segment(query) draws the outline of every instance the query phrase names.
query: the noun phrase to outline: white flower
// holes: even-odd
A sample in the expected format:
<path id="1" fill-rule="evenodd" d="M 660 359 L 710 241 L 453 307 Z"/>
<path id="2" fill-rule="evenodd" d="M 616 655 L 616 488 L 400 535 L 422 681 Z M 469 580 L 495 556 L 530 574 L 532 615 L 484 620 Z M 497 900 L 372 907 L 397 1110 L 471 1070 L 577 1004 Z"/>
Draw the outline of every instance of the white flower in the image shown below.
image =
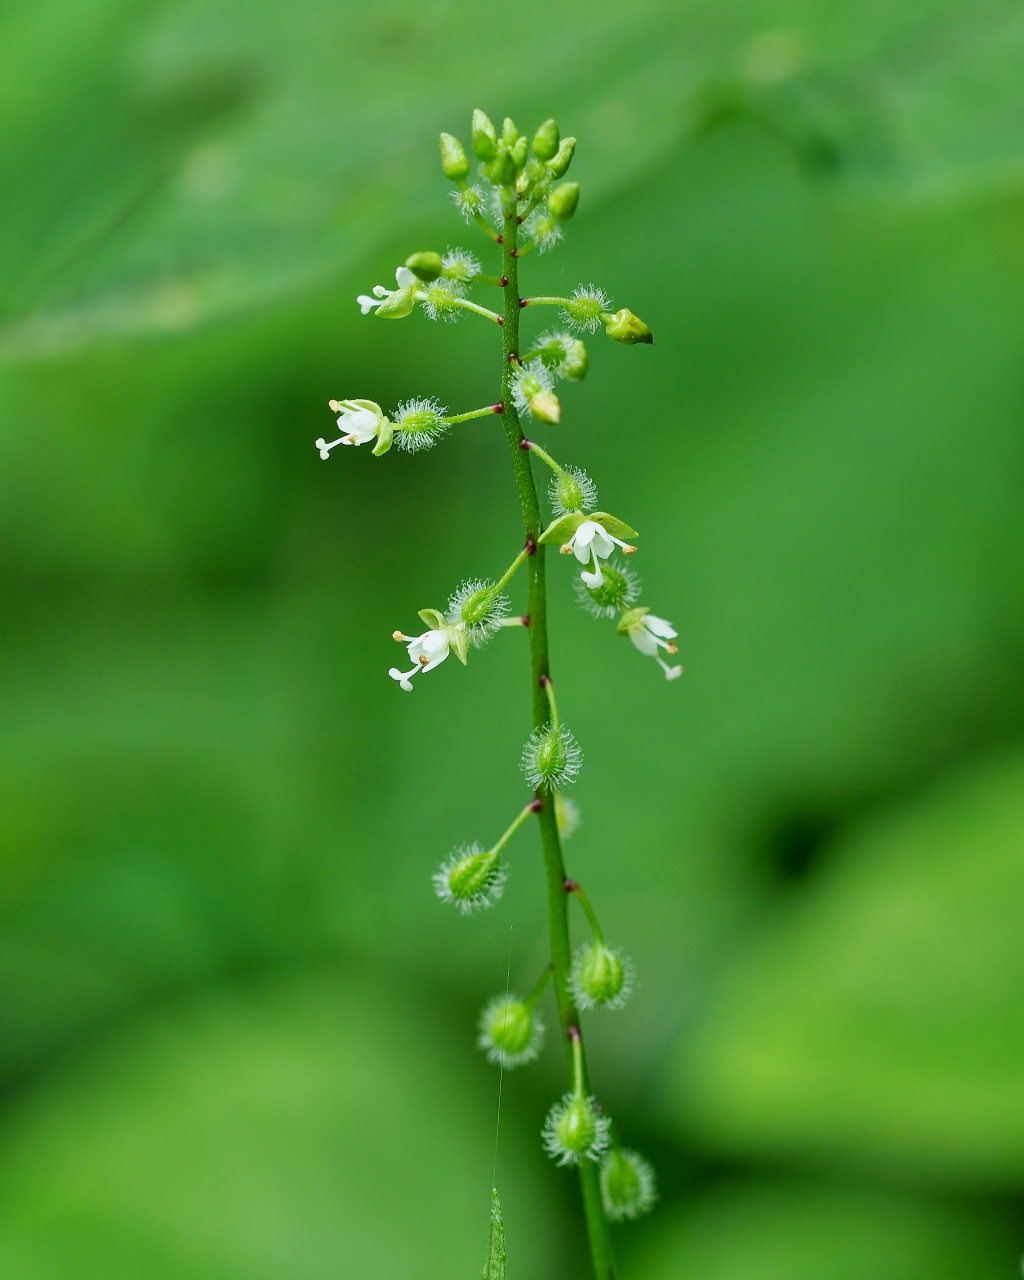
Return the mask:
<path id="1" fill-rule="evenodd" d="M 451 632 L 445 629 L 432 629 L 416 637 L 408 637 L 399 632 L 394 632 L 394 638 L 406 644 L 408 656 L 414 665 L 408 672 L 402 672 L 395 668 L 391 668 L 388 673 L 391 678 L 399 682 L 401 688 L 406 691 L 412 691 L 411 679 L 416 674 L 432 670 L 449 656 L 451 641 Z"/>
<path id="2" fill-rule="evenodd" d="M 678 634 L 668 621 L 648 613 L 645 613 L 626 629 L 629 637 L 637 649 L 646 656 L 653 656 L 665 672 L 666 678 L 671 681 L 679 677 L 683 672 L 683 666 L 670 666 L 661 658 L 659 650 L 663 650 L 672 656 L 678 652 L 677 646 L 673 643 Z"/>
<path id="3" fill-rule="evenodd" d="M 581 564 L 593 563 L 593 572 L 583 571 L 580 576 L 587 587 L 594 589 L 601 586 L 605 580 L 599 561 L 612 555 L 617 546 L 627 554 L 633 554 L 635 548 L 613 536 L 600 524 L 592 520 L 584 520 L 578 527 L 568 543 L 561 547 L 561 551 L 566 554 L 572 552 Z"/>
<path id="4" fill-rule="evenodd" d="M 339 445 L 359 445 L 369 443 L 377 438 L 385 418 L 381 408 L 372 401 L 352 400 L 343 401 L 331 400 L 328 405 L 332 411 L 338 414 L 337 425 L 341 435 L 338 439 L 329 443 L 322 437 L 314 442 L 323 460 L 329 459 L 330 450 Z"/>
<path id="5" fill-rule="evenodd" d="M 373 296 L 365 295 L 359 295 L 356 300 L 360 306 L 362 314 L 366 315 L 372 310 L 380 308 L 388 298 L 401 290 L 415 288 L 420 284 L 418 277 L 407 266 L 399 266 L 396 270 L 396 281 L 398 288 L 394 290 L 389 290 L 380 285 L 375 286 L 373 290 Z"/>

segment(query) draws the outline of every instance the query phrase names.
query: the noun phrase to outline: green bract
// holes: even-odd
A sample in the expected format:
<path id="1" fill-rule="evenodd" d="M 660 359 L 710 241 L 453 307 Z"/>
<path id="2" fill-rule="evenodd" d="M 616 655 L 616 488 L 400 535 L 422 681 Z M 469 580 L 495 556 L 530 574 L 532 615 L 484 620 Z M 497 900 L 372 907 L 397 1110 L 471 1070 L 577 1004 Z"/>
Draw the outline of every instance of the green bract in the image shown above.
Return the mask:
<path id="1" fill-rule="evenodd" d="M 405 266 L 412 270 L 421 281 L 430 281 L 436 279 L 442 272 L 442 259 L 439 253 L 432 251 L 421 251 L 410 255 L 406 260 Z"/>
<path id="2" fill-rule="evenodd" d="M 589 515 L 577 511 L 558 517 L 550 523 L 540 536 L 539 543 L 546 545 L 563 545 L 569 542 L 582 524 L 587 520 L 599 525 L 615 538 L 624 539 L 638 537 L 637 531 L 622 521 L 606 512 L 596 512 Z"/>

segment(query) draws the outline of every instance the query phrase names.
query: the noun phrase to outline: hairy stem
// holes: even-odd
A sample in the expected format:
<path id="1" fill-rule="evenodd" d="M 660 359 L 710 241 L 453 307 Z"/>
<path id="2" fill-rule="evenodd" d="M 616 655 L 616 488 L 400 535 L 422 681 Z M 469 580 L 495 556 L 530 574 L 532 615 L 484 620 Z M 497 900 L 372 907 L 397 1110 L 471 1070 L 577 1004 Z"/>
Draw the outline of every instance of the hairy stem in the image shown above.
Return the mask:
<path id="1" fill-rule="evenodd" d="M 507 190 L 503 192 L 505 212 L 503 224 L 503 276 L 509 281 L 504 291 L 503 358 L 500 399 L 504 407 L 502 418 L 512 458 L 528 548 L 534 546 L 528 561 L 532 704 L 533 725 L 540 730 L 549 722 L 549 703 L 545 678 L 550 676 L 544 547 L 537 544 L 542 529 L 541 512 L 528 449 L 522 448 L 523 435 L 513 397 L 513 382 L 519 350 L 520 303 L 517 247 L 518 225 L 515 197 Z M 547 887 L 552 971 L 570 1079 L 574 1070 L 574 1053 L 578 1053 L 584 1091 L 589 1089 L 589 1078 L 578 1013 L 568 983 L 571 961 L 566 876 L 552 795 L 537 793 L 544 806 L 538 811 Z M 579 1169 L 585 1218 L 595 1280 L 615 1280 L 609 1227 L 602 1203 L 597 1164 L 584 1160 Z"/>

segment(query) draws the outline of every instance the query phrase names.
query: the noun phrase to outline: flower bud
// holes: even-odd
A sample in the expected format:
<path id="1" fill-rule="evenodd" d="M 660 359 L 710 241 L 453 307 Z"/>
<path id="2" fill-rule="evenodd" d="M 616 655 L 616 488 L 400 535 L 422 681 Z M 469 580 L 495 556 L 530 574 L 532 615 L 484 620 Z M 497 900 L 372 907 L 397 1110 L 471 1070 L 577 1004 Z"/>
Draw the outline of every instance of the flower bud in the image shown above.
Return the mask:
<path id="1" fill-rule="evenodd" d="M 536 1058 L 542 1045 L 544 1028 L 542 1021 L 529 1005 L 515 996 L 500 996 L 491 1000 L 484 1008 L 479 1023 L 478 1046 L 485 1051 L 488 1060 L 509 1070 L 528 1063 Z"/>
<path id="2" fill-rule="evenodd" d="M 576 210 L 579 200 L 579 184 L 574 182 L 564 182 L 551 191 L 547 199 L 547 206 L 552 215 L 561 220 L 567 220 L 572 217 Z"/>
<path id="3" fill-rule="evenodd" d="M 454 181 L 459 181 L 466 178 L 470 170 L 469 160 L 460 141 L 449 133 L 441 132 L 439 141 L 442 170 L 445 176 Z"/>
<path id="4" fill-rule="evenodd" d="M 494 157 L 485 167 L 485 174 L 495 185 L 506 186 L 514 182 L 517 174 L 517 165 L 509 148 L 504 141 L 499 143 Z"/>
<path id="5" fill-rule="evenodd" d="M 565 514 L 589 511 L 597 505 L 598 492 L 595 483 L 583 469 L 576 467 L 568 467 L 553 478 L 549 487 L 549 498 L 557 514 Z"/>
<path id="6" fill-rule="evenodd" d="M 560 402 L 556 394 L 550 390 L 542 390 L 531 397 L 529 401 L 529 407 L 533 417 L 545 423 L 557 425 L 560 421 Z"/>
<path id="7" fill-rule="evenodd" d="M 492 159 L 497 147 L 497 136 L 495 128 L 489 117 L 481 109 L 475 109 L 472 118 L 472 149 L 479 160 L 486 161 Z"/>
<path id="8" fill-rule="evenodd" d="M 548 1114 L 542 1133 L 543 1143 L 549 1155 L 561 1165 L 579 1165 L 584 1159 L 597 1160 L 608 1147 L 609 1139 L 610 1119 L 598 1113 L 595 1098 L 569 1093 L 553 1106 Z"/>
<path id="9" fill-rule="evenodd" d="M 648 326 L 626 307 L 616 312 L 606 324 L 605 332 L 615 340 L 624 344 L 653 343 L 653 334 Z"/>
<path id="10" fill-rule="evenodd" d="M 507 876 L 495 850 L 484 851 L 475 843 L 452 852 L 432 878 L 436 895 L 444 902 L 452 904 L 464 915 L 493 906 L 501 898 Z"/>
<path id="11" fill-rule="evenodd" d="M 603 1203 L 606 1213 L 610 1220 L 617 1222 L 634 1219 L 648 1212 L 653 1206 L 657 1197 L 654 1171 L 650 1163 L 635 1151 L 617 1148 L 603 1156 L 600 1172 L 600 1183 Z"/>
<path id="12" fill-rule="evenodd" d="M 518 129 L 513 120 L 509 117 L 505 117 L 503 121 L 502 140 L 511 148 L 518 142 L 520 135 Z"/>
<path id="13" fill-rule="evenodd" d="M 524 747 L 521 760 L 521 767 L 528 782 L 532 788 L 557 791 L 572 783 L 580 773 L 582 750 L 574 736 L 564 725 L 548 725 L 534 730 Z"/>
<path id="14" fill-rule="evenodd" d="M 528 155 L 528 149 L 529 143 L 526 137 L 522 135 L 511 148 L 511 154 L 516 166 L 517 171 L 522 170 L 526 163 Z"/>
<path id="15" fill-rule="evenodd" d="M 597 1008 L 614 1009 L 622 1007 L 631 992 L 633 984 L 633 965 L 618 949 L 612 949 L 602 942 L 595 940 L 582 946 L 575 954 L 569 977 L 570 988 L 579 1007 L 586 1010 Z"/>
<path id="16" fill-rule="evenodd" d="M 554 119 L 548 119 L 536 131 L 533 141 L 533 152 L 542 161 L 550 161 L 556 154 L 559 147 L 560 138 L 558 126 Z"/>
<path id="17" fill-rule="evenodd" d="M 548 167 L 553 177 L 560 178 L 567 172 L 572 160 L 576 145 L 576 138 L 571 136 L 562 140 L 555 155 L 548 162 Z"/>
<path id="18" fill-rule="evenodd" d="M 431 281 L 435 279 L 441 274 L 443 265 L 441 255 L 432 251 L 422 251 L 411 254 L 406 260 L 405 266 L 412 270 L 421 281 Z"/>
<path id="19" fill-rule="evenodd" d="M 376 316 L 391 319 L 404 318 L 411 314 L 415 306 L 415 300 L 416 284 L 399 288 L 389 293 L 376 308 Z"/>

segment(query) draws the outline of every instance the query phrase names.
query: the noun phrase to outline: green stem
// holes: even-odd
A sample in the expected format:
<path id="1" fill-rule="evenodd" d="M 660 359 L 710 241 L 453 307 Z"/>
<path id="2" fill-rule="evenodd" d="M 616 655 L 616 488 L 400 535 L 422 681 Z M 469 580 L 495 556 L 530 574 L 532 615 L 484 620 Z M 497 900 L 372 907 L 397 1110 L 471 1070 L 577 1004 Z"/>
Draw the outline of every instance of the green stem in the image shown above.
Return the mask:
<path id="1" fill-rule="evenodd" d="M 490 851 L 495 854 L 499 853 L 511 839 L 519 828 L 532 813 L 536 812 L 536 802 L 530 802 L 516 817 Z"/>
<path id="2" fill-rule="evenodd" d="M 567 306 L 571 300 L 563 297 L 549 296 L 536 296 L 525 299 L 524 306 L 545 305 L 552 305 Z"/>
<path id="3" fill-rule="evenodd" d="M 604 942 L 602 930 L 593 907 L 588 897 L 582 888 L 575 882 L 571 891 L 577 899 L 587 918 L 596 941 L 600 944 Z"/>
<path id="4" fill-rule="evenodd" d="M 529 559 L 529 600 L 533 727 L 541 729 L 548 723 L 548 698 L 540 677 L 549 676 L 545 548 L 537 544 L 542 527 L 539 500 L 527 449 L 522 449 L 523 436 L 513 398 L 513 361 L 518 351 L 520 310 L 516 248 L 518 228 L 515 199 L 506 191 L 503 227 L 503 273 L 509 282 L 504 294 L 504 321 L 502 336 L 501 400 L 504 406 L 503 423 L 511 455 L 528 548 L 534 547 Z M 548 796 L 538 813 L 546 878 L 552 970 L 568 1068 L 573 1073 L 573 1040 L 579 1036 L 580 1018 L 568 984 L 571 963 L 566 878 L 553 798 Z M 609 1228 L 601 1197 L 598 1166 L 587 1160 L 579 1168 L 585 1218 L 595 1280 L 614 1280 L 614 1267 Z M 579 1037 L 579 1061 L 585 1089 L 589 1080 L 583 1041 Z"/>
<path id="5" fill-rule="evenodd" d="M 529 551 L 525 547 L 517 556 L 503 575 L 495 585 L 494 591 L 497 592 L 503 589 L 514 575 L 519 568 L 529 556 Z"/>
<path id="6" fill-rule="evenodd" d="M 548 702 L 551 725 L 556 729 L 560 724 L 560 720 L 554 687 L 549 677 L 544 680 L 544 687 Z"/>
<path id="7" fill-rule="evenodd" d="M 548 452 L 531 440 L 530 443 L 530 451 L 537 456 L 549 466 L 556 475 L 560 477 L 565 474 L 564 470 L 552 457 Z"/>
<path id="8" fill-rule="evenodd" d="M 443 420 L 452 425 L 459 424 L 471 420 L 492 415 L 500 411 L 500 406 L 494 405 L 490 405 L 476 410 L 457 415 L 449 416 Z"/>
<path id="9" fill-rule="evenodd" d="M 462 307 L 478 314 L 495 322 L 500 325 L 502 324 L 502 317 L 495 312 L 490 310 L 475 303 L 468 299 L 462 298 L 454 299 L 454 305 Z"/>
<path id="10" fill-rule="evenodd" d="M 531 1011 L 553 976 L 552 965 L 547 965 L 544 970 L 541 977 L 534 987 L 523 1002 Z"/>

